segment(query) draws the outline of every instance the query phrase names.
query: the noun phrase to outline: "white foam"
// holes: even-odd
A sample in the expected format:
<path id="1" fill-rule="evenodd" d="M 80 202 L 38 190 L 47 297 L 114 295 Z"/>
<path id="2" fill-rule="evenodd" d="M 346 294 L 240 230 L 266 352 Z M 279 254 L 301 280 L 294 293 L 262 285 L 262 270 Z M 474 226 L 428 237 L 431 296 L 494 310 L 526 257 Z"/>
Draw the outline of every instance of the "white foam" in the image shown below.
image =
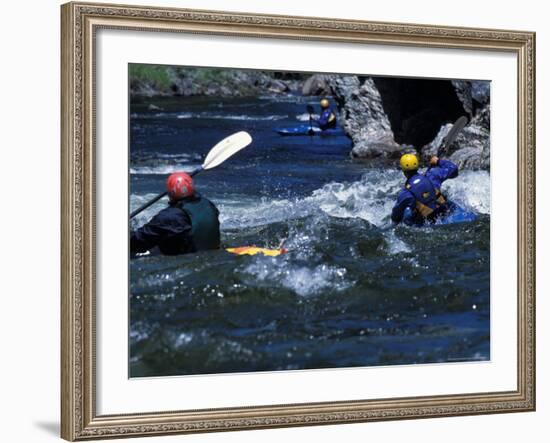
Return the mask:
<path id="1" fill-rule="evenodd" d="M 397 237 L 394 232 L 395 231 L 391 230 L 384 233 L 384 238 L 388 248 L 388 252 L 392 255 L 402 253 L 410 253 L 412 250 L 410 246 L 405 242 Z"/>
<path id="2" fill-rule="evenodd" d="M 313 192 L 312 196 L 308 198 L 310 204 L 314 204 L 330 216 L 342 218 L 361 218 L 376 226 L 380 227 L 389 224 L 389 215 L 394 202 L 396 190 L 400 190 L 397 179 L 390 174 L 384 180 L 379 176 L 383 173 L 377 170 L 364 175 L 361 180 L 350 184 L 334 183 L 327 184 L 320 189 Z"/>
<path id="3" fill-rule="evenodd" d="M 337 183 L 330 183 L 315 191 L 306 201 L 317 206 L 331 216 L 345 218 L 356 217 L 361 218 L 379 227 L 390 226 L 391 224 L 389 217 L 397 195 L 403 187 L 404 178 L 401 172 L 397 170 L 384 170 L 374 169 L 366 172 L 360 180 L 349 184 Z M 486 171 L 463 171 L 457 178 L 443 182 L 442 191 L 450 199 L 467 210 L 478 213 L 490 214 L 490 174 Z"/>
<path id="4" fill-rule="evenodd" d="M 450 180 L 444 183 L 444 191 L 450 199 L 459 205 L 468 210 L 483 214 L 490 214 L 490 206 L 491 184 L 489 171 L 462 171 L 456 179 Z"/>
<path id="5" fill-rule="evenodd" d="M 221 229 L 250 228 L 315 215 L 325 214 L 331 217 L 344 218 L 360 218 L 380 228 L 390 228 L 392 224 L 390 218 L 391 211 L 398 193 L 403 188 L 404 178 L 399 170 L 370 169 L 359 180 L 351 183 L 329 183 L 316 190 L 308 197 L 296 199 L 272 199 L 264 198 L 258 199 L 251 196 L 244 199 L 223 199 L 215 202 L 220 210 Z M 485 171 L 464 171 L 455 179 L 446 181 L 441 189 L 447 196 L 468 211 L 485 214 L 490 214 L 490 174 Z M 397 243 L 396 239 L 387 238 L 391 251 L 406 251 L 407 247 Z M 137 207 L 146 201 L 146 197 L 132 195 L 131 205 Z M 149 207 L 147 214 L 154 214 Z M 154 194 L 147 194 L 152 198 Z"/>
<path id="6" fill-rule="evenodd" d="M 166 206 L 166 199 L 162 199 L 157 202 L 146 209 L 134 217 L 131 221 L 131 229 L 136 229 L 146 223 L 159 211 L 162 206 Z M 146 194 L 132 194 L 130 198 L 130 212 L 131 212 L 152 199 L 158 194 L 148 193 Z"/>
<path id="7" fill-rule="evenodd" d="M 174 344 L 176 349 L 179 348 L 183 347 L 188 344 L 193 340 L 194 336 L 195 335 L 191 332 L 187 333 L 185 332 L 181 332 L 177 337 Z"/>
<path id="8" fill-rule="evenodd" d="M 246 115 L 239 115 L 217 114 L 211 114 L 206 113 L 200 116 L 200 118 L 216 119 L 225 120 L 251 121 L 273 121 L 280 120 L 288 118 L 288 115 L 271 115 L 267 116 L 263 115 L 262 116 Z"/>
<path id="9" fill-rule="evenodd" d="M 130 174 L 135 175 L 167 175 L 171 174 L 176 171 L 181 170 L 186 170 L 198 168 L 200 165 L 200 163 L 194 162 L 188 162 L 190 163 L 167 164 L 158 165 L 154 166 L 148 166 L 130 167 Z"/>
<path id="10" fill-rule="evenodd" d="M 301 266 L 303 267 L 291 267 L 284 262 L 277 260 L 264 260 L 254 262 L 245 268 L 244 272 L 253 275 L 257 280 L 268 282 L 275 285 L 281 285 L 294 291 L 297 295 L 305 297 L 321 293 L 328 289 L 335 291 L 341 291 L 350 287 L 354 282 L 346 280 L 346 269 L 337 267 L 329 266 L 324 264 L 313 267 Z"/>
<path id="11" fill-rule="evenodd" d="M 310 120 L 310 114 L 308 113 L 302 113 L 304 114 L 300 114 L 296 115 L 296 119 L 303 122 L 309 122 Z M 311 114 L 311 118 L 315 120 L 319 118 L 319 115 L 317 114 Z"/>
<path id="12" fill-rule="evenodd" d="M 220 113 L 207 112 L 200 112 L 196 113 L 190 112 L 162 112 L 151 114 L 144 113 L 142 114 L 132 114 L 131 118 L 136 120 L 153 119 L 198 119 L 202 118 L 206 119 L 227 120 L 250 121 L 273 121 L 285 119 L 289 117 L 288 115 L 247 115 Z"/>

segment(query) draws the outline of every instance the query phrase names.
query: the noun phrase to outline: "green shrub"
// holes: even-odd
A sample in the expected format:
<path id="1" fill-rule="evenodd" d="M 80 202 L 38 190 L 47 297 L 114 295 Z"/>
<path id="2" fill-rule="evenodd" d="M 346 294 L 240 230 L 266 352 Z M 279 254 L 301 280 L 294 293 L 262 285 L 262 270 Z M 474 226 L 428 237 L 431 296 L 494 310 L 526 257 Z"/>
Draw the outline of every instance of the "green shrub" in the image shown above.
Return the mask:
<path id="1" fill-rule="evenodd" d="M 129 64 L 129 78 L 131 83 L 137 81 L 147 83 L 156 88 L 161 89 L 165 89 L 170 87 L 171 83 L 169 72 L 170 67 L 165 66 L 137 64 Z"/>

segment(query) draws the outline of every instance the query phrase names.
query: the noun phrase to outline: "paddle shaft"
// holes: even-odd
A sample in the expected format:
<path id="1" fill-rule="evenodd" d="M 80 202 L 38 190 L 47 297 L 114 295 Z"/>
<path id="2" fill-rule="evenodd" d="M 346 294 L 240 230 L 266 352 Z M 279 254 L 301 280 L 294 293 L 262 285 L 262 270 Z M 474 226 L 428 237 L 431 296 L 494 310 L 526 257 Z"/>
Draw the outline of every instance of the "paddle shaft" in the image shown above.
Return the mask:
<path id="1" fill-rule="evenodd" d="M 135 210 L 130 214 L 130 219 L 134 217 L 141 212 L 149 207 L 168 194 L 166 191 L 159 194 L 155 197 L 144 204 Z M 203 169 L 204 168 L 200 167 L 188 174 L 192 177 L 194 176 L 203 170 Z"/>

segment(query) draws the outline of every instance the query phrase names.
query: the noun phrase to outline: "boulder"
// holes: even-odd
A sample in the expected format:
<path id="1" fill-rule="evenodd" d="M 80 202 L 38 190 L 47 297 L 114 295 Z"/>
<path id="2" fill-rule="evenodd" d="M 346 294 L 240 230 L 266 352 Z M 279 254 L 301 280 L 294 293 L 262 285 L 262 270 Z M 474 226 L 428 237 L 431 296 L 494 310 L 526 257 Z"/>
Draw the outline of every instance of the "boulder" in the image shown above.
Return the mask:
<path id="1" fill-rule="evenodd" d="M 271 80 L 268 87 L 267 88 L 269 92 L 276 93 L 282 93 L 287 92 L 291 89 L 290 88 L 285 82 L 281 80 L 280 80 L 275 79 Z"/>
<path id="2" fill-rule="evenodd" d="M 454 162 L 462 169 L 490 169 L 490 105 L 488 104 L 478 111 L 478 112 L 458 135 L 454 142 L 446 149 L 442 156 Z M 447 124 L 442 126 L 439 132 L 433 141 L 421 149 L 423 159 L 427 161 L 431 156 L 436 154 L 444 138 L 452 127 L 452 124 Z"/>
<path id="3" fill-rule="evenodd" d="M 471 121 L 457 137 L 449 148 L 450 155 L 449 159 L 457 164 L 461 168 L 490 170 L 490 105 L 487 105 L 475 115 Z"/>
<path id="4" fill-rule="evenodd" d="M 395 142 L 389 121 L 383 109 L 381 98 L 372 78 L 366 78 L 362 83 L 357 76 L 350 76 L 330 75 L 327 79 L 334 97 L 340 110 L 340 121 L 344 130 L 352 140 L 353 144 L 351 156 L 357 158 L 396 157 L 403 148 Z"/>
<path id="5" fill-rule="evenodd" d="M 147 106 L 147 110 L 150 111 L 163 111 L 163 108 L 160 107 L 154 104 L 150 104 Z"/>
<path id="6" fill-rule="evenodd" d="M 486 81 L 453 80 L 452 83 L 456 91 L 458 97 L 462 103 L 464 109 L 471 117 L 475 115 L 478 109 L 482 108 L 490 102 L 490 82 Z"/>
<path id="7" fill-rule="evenodd" d="M 330 95 L 331 91 L 329 83 L 329 76 L 322 74 L 314 74 L 304 81 L 302 88 L 302 95 Z"/>

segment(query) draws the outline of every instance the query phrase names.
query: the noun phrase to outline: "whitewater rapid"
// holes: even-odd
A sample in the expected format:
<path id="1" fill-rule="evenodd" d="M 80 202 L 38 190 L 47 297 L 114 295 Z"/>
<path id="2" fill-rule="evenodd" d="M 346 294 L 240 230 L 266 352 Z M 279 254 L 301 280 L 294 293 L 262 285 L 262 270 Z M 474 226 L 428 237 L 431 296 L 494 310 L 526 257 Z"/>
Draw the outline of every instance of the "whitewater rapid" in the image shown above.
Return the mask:
<path id="1" fill-rule="evenodd" d="M 195 99 L 189 102 L 162 100 L 154 103 L 162 112 L 132 110 L 130 148 L 130 210 L 134 210 L 163 191 L 167 174 L 177 171 L 191 171 L 200 164 L 212 146 L 228 135 L 244 129 L 250 132 L 255 142 L 215 170 L 203 173 L 196 180 L 197 190 L 220 209 L 222 248 L 249 245 L 277 248 L 283 239 L 288 253 L 275 257 L 234 255 L 221 249 L 177 256 L 151 255 L 130 260 L 130 376 L 140 376 L 385 365 L 489 359 L 491 183 L 488 171 L 461 171 L 457 178 L 444 183 L 442 191 L 463 208 L 479 215 L 474 222 L 418 228 L 391 224 L 390 212 L 405 180 L 396 163 L 378 167 L 351 161 L 348 137 L 280 137 L 272 128 L 309 122 L 306 103 L 319 109 L 315 98 L 293 97 L 215 101 Z M 130 221 L 131 230 L 143 225 L 168 203 L 164 198 Z"/>
<path id="2" fill-rule="evenodd" d="M 222 200 L 219 204 L 223 228 L 250 227 L 313 215 L 321 211 L 332 217 L 343 218 L 359 218 L 381 228 L 392 224 L 389 217 L 397 195 L 402 188 L 404 180 L 402 174 L 398 170 L 374 169 L 365 173 L 360 180 L 349 183 L 328 183 L 305 198 L 289 199 L 272 199 L 262 198 L 244 202 L 227 200 Z M 465 171 L 457 179 L 446 181 L 442 190 L 448 198 L 468 210 L 480 214 L 490 214 L 490 175 L 484 171 Z"/>
<path id="3" fill-rule="evenodd" d="M 360 218 L 380 228 L 387 227 L 391 224 L 389 217 L 397 195 L 403 185 L 403 176 L 398 170 L 384 169 L 370 169 L 358 181 L 347 183 L 328 183 L 304 198 L 286 199 L 278 199 L 259 196 L 255 198 L 248 196 L 240 199 L 229 195 L 214 200 L 220 211 L 220 218 L 222 230 L 257 226 L 310 216 L 322 212 L 332 217 L 343 218 Z M 444 183 L 442 190 L 447 197 L 465 209 L 480 214 L 490 215 L 490 204 L 491 186 L 489 173 L 485 171 L 463 171 L 457 178 Z M 133 224 L 136 227 L 147 222 L 166 202 L 152 206 L 138 216 Z M 155 194 L 131 194 L 131 211 L 155 196 Z M 144 175 L 149 173 L 149 166 L 138 171 Z M 165 166 L 157 166 L 158 170 L 164 171 Z"/>

